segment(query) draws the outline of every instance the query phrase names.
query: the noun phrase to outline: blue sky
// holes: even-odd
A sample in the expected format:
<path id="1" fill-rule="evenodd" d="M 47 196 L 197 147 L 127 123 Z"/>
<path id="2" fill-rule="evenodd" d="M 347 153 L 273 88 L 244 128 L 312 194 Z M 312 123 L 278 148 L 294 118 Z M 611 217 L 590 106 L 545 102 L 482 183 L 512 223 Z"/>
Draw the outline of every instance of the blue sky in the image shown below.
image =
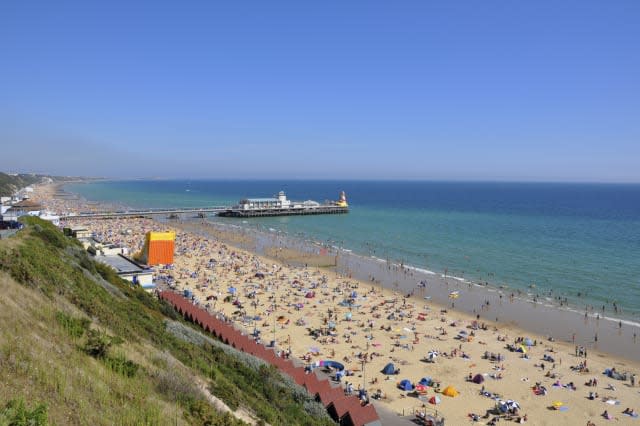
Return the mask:
<path id="1" fill-rule="evenodd" d="M 0 4 L 0 170 L 129 177 L 334 178 L 640 182 L 640 1 L 404 1 L 302 2 L 254 1 L 217 2 L 209 1 L 166 2 L 158 1 L 61 2 L 5 1 Z"/>

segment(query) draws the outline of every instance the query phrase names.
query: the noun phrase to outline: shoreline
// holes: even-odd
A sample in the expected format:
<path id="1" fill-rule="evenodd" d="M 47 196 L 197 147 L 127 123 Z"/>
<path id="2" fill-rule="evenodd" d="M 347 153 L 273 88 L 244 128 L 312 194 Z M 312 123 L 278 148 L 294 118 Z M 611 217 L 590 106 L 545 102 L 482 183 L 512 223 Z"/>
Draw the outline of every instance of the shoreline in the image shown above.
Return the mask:
<path id="1" fill-rule="evenodd" d="M 256 229 L 238 224 L 207 220 L 208 224 L 219 231 L 215 236 L 233 245 L 279 261 L 286 261 L 297 266 L 305 263 L 315 265 L 303 254 L 324 248 L 340 262 L 334 268 L 343 274 L 350 275 L 367 284 L 375 277 L 375 283 L 388 289 L 393 289 L 393 282 L 401 284 L 398 289 L 406 294 L 417 290 L 416 283 L 424 280 L 430 283 L 423 296 L 430 290 L 431 301 L 436 302 L 443 308 L 451 308 L 450 291 L 460 291 L 461 297 L 454 301 L 455 309 L 470 315 L 480 314 L 484 320 L 516 326 L 526 331 L 569 343 L 585 346 L 635 362 L 640 362 L 640 351 L 636 345 L 640 334 L 640 323 L 623 317 L 612 317 L 593 310 L 586 312 L 573 308 L 561 306 L 555 300 L 545 297 L 535 302 L 533 293 L 523 293 L 519 289 L 501 288 L 491 284 L 485 285 L 461 277 L 447 276 L 411 265 L 403 265 L 373 256 L 368 256 L 338 247 L 330 247 L 320 242 L 289 235 L 283 232 L 269 229 Z M 167 219 L 154 219 L 159 222 L 171 226 L 198 225 L 202 219 L 192 218 L 178 222 Z M 268 252 L 284 248 L 295 251 L 283 258 Z M 122 207 L 119 203 L 105 203 L 97 201 L 97 205 L 115 206 Z M 239 232 L 242 238 L 238 239 L 233 234 Z M 291 256 L 297 256 L 297 262 L 292 262 Z M 87 202 L 78 194 L 74 194 L 81 200 Z M 594 342 L 597 334 L 598 342 Z"/>
<path id="2" fill-rule="evenodd" d="M 452 282 L 456 280 L 497 291 L 505 294 L 516 293 L 516 297 L 526 300 L 532 300 L 537 299 L 543 305 L 551 305 L 560 310 L 567 310 L 572 311 L 583 317 L 586 310 L 589 317 L 599 316 L 601 320 L 622 321 L 623 325 L 635 327 L 640 331 L 640 311 L 618 307 L 614 309 L 616 302 L 615 298 L 611 300 L 590 299 L 586 292 L 571 294 L 566 289 L 557 292 L 552 289 L 542 287 L 538 288 L 534 285 L 522 286 L 522 279 L 514 278 L 512 283 L 507 278 L 492 279 L 492 272 L 485 272 L 475 275 L 471 272 L 465 273 L 463 265 L 449 265 L 449 273 L 446 279 Z M 321 239 L 314 242 L 314 237 L 301 233 L 293 232 L 288 235 L 289 243 L 304 249 L 303 245 L 315 247 L 319 245 L 334 250 L 339 250 L 343 253 L 351 253 L 365 259 L 379 259 L 369 255 L 376 252 L 372 247 L 356 247 L 358 242 L 347 250 L 337 246 L 342 243 L 335 241 L 328 244 Z M 270 230 L 280 234 L 288 232 L 269 228 L 270 224 L 257 221 L 253 222 L 245 220 L 233 219 L 238 225 L 233 225 L 230 220 L 210 217 L 210 221 L 221 226 L 227 226 L 234 230 L 242 229 L 261 232 L 268 235 Z M 441 270 L 437 267 L 430 271 L 414 265 L 410 262 L 404 261 L 406 267 L 425 274 L 426 279 L 431 275 L 436 275 L 441 282 L 444 278 Z M 385 251 L 386 260 L 381 258 L 388 264 L 399 264 L 403 262 L 401 258 Z M 601 306 L 606 305 L 606 311 L 597 308 Z M 119 205 L 117 200 L 109 203 Z M 525 270 L 519 275 L 527 275 Z M 443 269 L 447 274 L 447 268 Z"/>
<path id="3" fill-rule="evenodd" d="M 454 309 L 469 315 L 480 315 L 480 319 L 499 325 L 509 325 L 559 341 L 584 346 L 634 362 L 640 362 L 640 350 L 638 337 L 634 343 L 633 334 L 640 337 L 640 324 L 624 319 L 608 317 L 597 313 L 588 313 L 585 321 L 584 312 L 561 307 L 556 304 L 532 300 L 516 294 L 512 297 L 508 290 L 473 283 L 458 277 L 444 277 L 432 271 L 422 270 L 412 266 L 404 266 L 377 258 L 367 258 L 359 254 L 339 249 L 335 252 L 339 263 L 333 267 L 340 273 L 358 280 L 364 285 L 371 285 L 373 276 L 373 284 L 394 291 L 393 283 L 397 282 L 399 291 L 403 294 L 419 292 L 413 298 L 414 302 L 436 302 L 441 309 Z M 261 255 L 280 261 L 287 259 L 270 256 L 264 240 L 281 238 L 291 240 L 292 236 L 270 233 L 236 225 L 241 230 L 244 243 L 237 248 L 254 251 Z M 227 224 L 208 222 L 211 227 L 222 231 L 211 235 L 223 240 L 229 244 L 235 245 L 239 242 L 228 236 Z M 306 250 L 318 249 L 321 243 L 298 240 L 298 244 L 306 244 Z M 193 220 L 180 223 L 165 222 L 171 225 L 195 227 Z M 452 301 L 448 295 L 453 291 L 459 291 L 461 296 Z M 416 284 L 423 280 L 428 282 L 426 289 L 417 288 Z M 275 240 L 270 247 L 276 249 L 283 245 Z M 263 242 L 259 244 L 250 241 L 261 238 Z M 292 262 L 298 266 L 301 262 Z M 595 343 L 596 333 L 599 339 Z M 257 251 L 256 246 L 263 246 Z M 427 301 L 424 296 L 431 297 Z M 303 255 L 298 260 L 304 259 Z"/>
<path id="4" fill-rule="evenodd" d="M 415 410 L 438 411 L 453 425 L 469 422 L 468 413 L 482 414 L 493 409 L 498 398 L 519 401 L 531 424 L 554 425 L 560 422 L 576 426 L 597 418 L 607 408 L 625 425 L 624 407 L 639 408 L 640 398 L 637 389 L 601 375 L 604 369 L 615 367 L 621 371 L 640 372 L 640 365 L 621 356 L 611 355 L 589 347 L 589 372 L 579 372 L 572 368 L 588 360 L 574 353 L 574 345 L 558 333 L 564 318 L 551 307 L 528 306 L 526 301 L 500 301 L 499 293 L 452 278 L 447 279 L 382 260 L 370 259 L 342 250 L 338 254 L 337 268 L 306 266 L 287 266 L 286 254 L 297 260 L 312 259 L 310 251 L 323 249 L 310 241 L 295 242 L 291 248 L 288 244 L 296 237 L 273 232 L 261 233 L 234 225 L 215 233 L 217 225 L 194 222 L 153 221 L 149 219 L 117 219 L 109 221 L 89 221 L 87 225 L 96 231 L 134 242 L 132 249 L 140 245 L 144 230 L 177 228 L 176 257 L 171 273 L 158 268 L 156 275 L 173 274 L 177 290 L 191 289 L 204 306 L 207 296 L 218 295 L 212 309 L 232 319 L 248 333 L 258 329 L 266 341 L 275 340 L 278 349 L 289 348 L 295 357 L 312 361 L 337 359 L 355 374 L 344 379 L 369 390 L 382 389 L 387 399 L 375 403 L 397 413 L 412 414 Z M 429 388 L 428 393 L 443 399 L 440 405 L 433 405 L 397 389 L 396 382 L 406 378 L 415 382 L 422 377 L 436 378 L 443 386 L 454 385 L 464 396 L 457 398 L 445 397 Z M 504 345 L 526 337 L 536 340 L 526 356 L 506 349 Z M 550 322 L 556 341 L 546 340 L 547 333 L 529 333 L 521 325 L 536 325 Z M 480 386 L 466 381 L 467 373 L 481 374 L 491 398 L 479 393 Z M 327 318 L 335 323 L 335 333 L 314 338 L 309 331 L 326 325 Z M 462 340 L 455 334 L 471 328 L 479 315 L 486 328 L 472 329 L 476 337 Z M 230 286 L 237 288 L 236 301 L 245 306 L 244 311 L 221 298 Z M 266 256 L 268 248 L 281 245 L 289 249 L 277 261 Z M 402 370 L 401 375 L 386 377 L 379 372 L 390 361 Z M 599 398 L 591 401 L 585 397 L 592 390 L 598 390 L 606 400 L 617 400 L 622 405 L 614 407 Z M 562 401 L 572 409 L 568 414 L 547 409 L 555 401 Z M 599 344 L 603 345 L 610 332 L 604 321 L 599 321 Z M 338 304 L 353 291 L 358 291 L 357 302 L 353 307 Z M 548 396 L 533 395 L 531 386 L 539 382 L 550 391 Z M 487 361 L 482 355 L 490 352 L 507 356 L 503 362 Z M 427 351 L 437 350 L 441 355 L 435 363 L 424 363 Z M 416 289 L 419 274 L 424 274 L 428 282 L 427 289 Z M 578 392 L 552 385 L 561 382 L 577 386 Z M 602 382 L 599 388 L 584 387 L 593 377 Z M 317 292 L 315 299 L 304 298 L 310 288 Z M 460 292 L 458 299 L 449 299 L 449 293 L 455 290 Z M 535 314 L 531 319 L 522 313 L 525 307 Z M 609 382 L 617 386 L 617 391 L 603 387 Z M 254 278 L 256 272 L 265 272 L 265 279 Z M 133 234 L 124 236 L 121 230 L 134 229 Z M 556 360 L 552 363 L 546 360 L 550 354 Z M 499 322 L 492 321 L 499 310 Z M 404 297 L 413 290 L 413 298 Z M 284 316 L 286 322 L 275 321 Z M 506 321 L 511 314 L 515 321 Z M 299 257 L 299 247 L 305 253 Z M 485 299 L 491 302 L 485 309 Z"/>

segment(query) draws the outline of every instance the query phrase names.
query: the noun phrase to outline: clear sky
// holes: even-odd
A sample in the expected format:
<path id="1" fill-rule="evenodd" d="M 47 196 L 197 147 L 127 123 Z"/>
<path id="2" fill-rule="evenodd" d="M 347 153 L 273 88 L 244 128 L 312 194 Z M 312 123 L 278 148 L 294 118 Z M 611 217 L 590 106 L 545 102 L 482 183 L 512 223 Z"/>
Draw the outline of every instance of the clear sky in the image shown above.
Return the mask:
<path id="1" fill-rule="evenodd" d="M 640 0 L 519 1 L 264 1 L 55 1 L 7 0 L 0 2 L 0 170 L 129 177 L 175 177 L 502 180 L 640 182 Z"/>

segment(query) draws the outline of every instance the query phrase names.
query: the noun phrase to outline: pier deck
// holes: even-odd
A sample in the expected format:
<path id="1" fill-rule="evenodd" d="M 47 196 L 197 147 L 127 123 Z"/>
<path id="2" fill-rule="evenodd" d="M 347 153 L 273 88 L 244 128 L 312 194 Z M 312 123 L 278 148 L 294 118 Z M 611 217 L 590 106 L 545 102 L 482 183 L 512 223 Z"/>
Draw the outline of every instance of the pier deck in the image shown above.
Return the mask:
<path id="1" fill-rule="evenodd" d="M 60 218 L 68 220 L 73 219 L 102 218 L 133 217 L 146 217 L 158 215 L 176 215 L 189 214 L 202 215 L 218 213 L 230 209 L 228 206 L 209 206 L 211 207 L 181 208 L 165 208 L 151 209 L 133 210 L 109 212 L 82 212 L 77 214 L 65 215 L 61 215 Z"/>
<path id="2" fill-rule="evenodd" d="M 253 209 L 249 210 L 235 209 L 230 209 L 218 213 L 219 216 L 226 217 L 235 217 L 242 218 L 263 217 L 280 216 L 303 215 L 336 214 L 342 214 L 350 212 L 347 207 L 333 206 L 318 206 L 320 207 L 308 208 L 297 208 L 275 209 Z"/>
<path id="3" fill-rule="evenodd" d="M 198 207 L 190 208 L 168 208 L 148 209 L 104 212 L 83 212 L 76 214 L 64 215 L 60 215 L 60 219 L 70 220 L 79 219 L 105 219 L 123 217 L 150 217 L 160 215 L 171 217 L 178 217 L 181 215 L 192 215 L 203 217 L 209 214 L 216 214 L 222 217 L 231 217 L 244 218 L 278 216 L 301 215 L 336 214 L 348 213 L 349 209 L 347 207 L 333 206 L 323 206 L 312 208 L 270 209 L 252 210 L 245 210 L 235 209 L 230 206 L 211 206 L 199 208 Z"/>

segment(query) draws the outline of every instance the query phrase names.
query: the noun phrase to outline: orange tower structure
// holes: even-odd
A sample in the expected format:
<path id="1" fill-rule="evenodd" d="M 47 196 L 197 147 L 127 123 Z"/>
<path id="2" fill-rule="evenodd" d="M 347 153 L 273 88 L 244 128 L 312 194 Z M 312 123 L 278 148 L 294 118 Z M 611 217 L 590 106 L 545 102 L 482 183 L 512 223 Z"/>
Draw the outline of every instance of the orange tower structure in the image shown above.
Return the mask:
<path id="1" fill-rule="evenodd" d="M 168 231 L 166 232 L 147 232 L 143 252 L 142 259 L 147 265 L 172 264 L 173 262 L 175 243 L 174 245 L 176 233 L 172 231 Z"/>

